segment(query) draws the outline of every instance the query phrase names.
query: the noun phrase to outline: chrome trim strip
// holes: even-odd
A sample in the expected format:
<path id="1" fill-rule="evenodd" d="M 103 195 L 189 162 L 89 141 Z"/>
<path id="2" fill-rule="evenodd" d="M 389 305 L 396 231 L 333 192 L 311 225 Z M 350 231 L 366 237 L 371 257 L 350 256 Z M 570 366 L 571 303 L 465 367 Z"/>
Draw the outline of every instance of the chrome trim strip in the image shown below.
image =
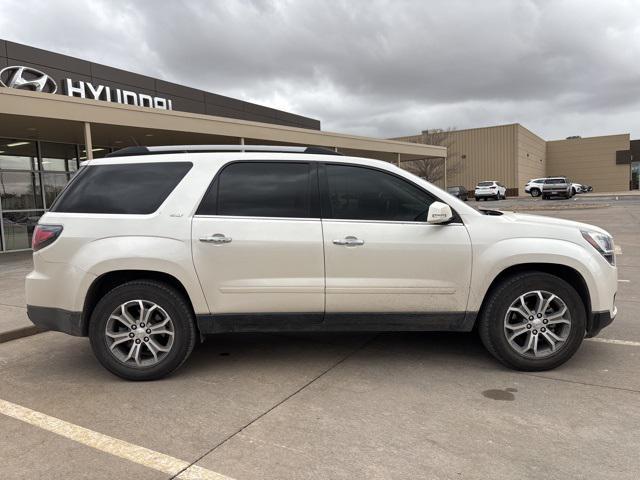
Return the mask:
<path id="1" fill-rule="evenodd" d="M 443 224 L 431 224 L 427 222 L 374 220 L 337 219 L 289 217 L 271 217 L 249 216 L 204 215 L 200 214 L 198 215 L 194 215 L 193 218 L 214 218 L 240 220 L 251 220 L 304 221 L 320 221 L 328 223 L 356 223 L 391 224 L 397 224 L 420 225 L 436 227 L 451 226 L 463 226 L 464 224 L 459 222 L 455 222 Z"/>

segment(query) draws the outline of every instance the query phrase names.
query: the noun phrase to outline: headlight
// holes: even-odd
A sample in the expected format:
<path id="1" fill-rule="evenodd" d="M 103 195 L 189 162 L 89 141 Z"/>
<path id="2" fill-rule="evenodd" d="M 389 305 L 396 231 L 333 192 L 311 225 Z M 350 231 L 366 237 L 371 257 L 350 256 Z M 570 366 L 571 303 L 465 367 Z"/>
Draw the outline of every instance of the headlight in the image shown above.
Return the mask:
<path id="1" fill-rule="evenodd" d="M 612 237 L 606 234 L 600 232 L 588 230 L 581 230 L 581 233 L 585 240 L 593 246 L 611 265 L 615 265 L 614 243 Z"/>

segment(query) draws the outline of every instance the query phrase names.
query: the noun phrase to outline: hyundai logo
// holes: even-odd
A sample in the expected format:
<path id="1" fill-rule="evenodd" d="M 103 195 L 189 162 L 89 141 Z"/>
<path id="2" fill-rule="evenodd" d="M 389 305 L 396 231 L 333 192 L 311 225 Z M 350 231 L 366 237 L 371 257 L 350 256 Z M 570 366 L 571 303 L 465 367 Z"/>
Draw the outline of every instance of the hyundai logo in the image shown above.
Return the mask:
<path id="1" fill-rule="evenodd" d="M 19 89 L 23 89 L 54 94 L 57 90 L 57 84 L 50 76 L 36 69 L 23 66 L 10 66 L 0 70 L 0 85 L 7 87 Z"/>

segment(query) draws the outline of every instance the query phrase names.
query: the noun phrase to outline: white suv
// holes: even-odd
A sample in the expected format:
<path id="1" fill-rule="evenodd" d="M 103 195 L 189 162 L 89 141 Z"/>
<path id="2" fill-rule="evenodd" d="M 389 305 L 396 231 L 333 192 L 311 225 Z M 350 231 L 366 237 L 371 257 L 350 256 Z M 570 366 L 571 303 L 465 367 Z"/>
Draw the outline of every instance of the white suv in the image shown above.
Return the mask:
<path id="1" fill-rule="evenodd" d="M 86 162 L 36 228 L 33 238 L 34 270 L 27 276 L 26 289 L 29 318 L 38 326 L 89 338 L 98 360 L 115 375 L 134 380 L 155 379 L 174 371 L 187 359 L 199 337 L 222 332 L 327 331 L 470 331 L 476 327 L 487 350 L 507 366 L 523 370 L 547 370 L 571 358 L 585 336 L 594 336 L 616 316 L 617 274 L 612 236 L 598 227 L 557 219 L 492 211 L 481 213 L 424 180 L 387 162 L 342 156 L 314 147 L 180 147 L 127 148 L 103 159 Z"/>
<path id="2" fill-rule="evenodd" d="M 544 183 L 546 178 L 539 178 L 537 179 L 532 179 L 525 185 L 524 189 L 525 193 L 529 193 L 533 197 L 537 197 L 541 195 Z"/>
<path id="3" fill-rule="evenodd" d="M 493 198 L 497 200 L 506 199 L 506 187 L 501 183 L 497 181 L 481 181 L 475 188 L 474 194 L 476 202 L 482 199 Z"/>

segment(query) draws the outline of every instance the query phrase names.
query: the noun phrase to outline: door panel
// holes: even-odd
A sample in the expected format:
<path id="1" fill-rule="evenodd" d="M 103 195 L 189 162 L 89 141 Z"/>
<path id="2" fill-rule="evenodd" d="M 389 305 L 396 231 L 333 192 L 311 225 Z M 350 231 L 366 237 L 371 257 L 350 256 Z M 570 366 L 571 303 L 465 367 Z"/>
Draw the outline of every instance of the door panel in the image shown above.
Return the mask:
<path id="1" fill-rule="evenodd" d="M 359 312 L 394 312 L 398 313 L 465 312 L 471 273 L 471 247 L 468 233 L 463 224 L 431 225 L 425 222 L 429 206 L 436 200 L 434 196 L 406 179 L 392 173 L 375 168 L 341 164 L 328 164 L 320 170 L 326 279 L 326 313 Z"/>
<path id="2" fill-rule="evenodd" d="M 214 314 L 251 313 L 324 313 L 324 261 L 321 224 L 318 209 L 318 185 L 315 166 L 307 162 L 293 161 L 238 161 L 225 165 L 211 184 L 200 205 L 192 224 L 192 248 L 195 267 L 210 309 Z"/>
<path id="3" fill-rule="evenodd" d="M 192 226 L 192 244 L 195 267 L 210 309 L 214 313 L 324 312 L 324 267 L 321 220 L 215 217 L 195 216 Z M 199 238 L 209 238 L 219 233 L 231 241 L 223 243 L 202 242 Z"/>
<path id="4" fill-rule="evenodd" d="M 323 220 L 326 272 L 326 312 L 453 312 L 466 310 L 471 272 L 471 250 L 469 237 L 465 227 L 461 224 L 431 225 L 423 223 L 373 222 L 337 220 Z M 359 245 L 337 245 L 333 240 L 342 240 L 347 237 L 354 237 L 363 243 Z"/>

